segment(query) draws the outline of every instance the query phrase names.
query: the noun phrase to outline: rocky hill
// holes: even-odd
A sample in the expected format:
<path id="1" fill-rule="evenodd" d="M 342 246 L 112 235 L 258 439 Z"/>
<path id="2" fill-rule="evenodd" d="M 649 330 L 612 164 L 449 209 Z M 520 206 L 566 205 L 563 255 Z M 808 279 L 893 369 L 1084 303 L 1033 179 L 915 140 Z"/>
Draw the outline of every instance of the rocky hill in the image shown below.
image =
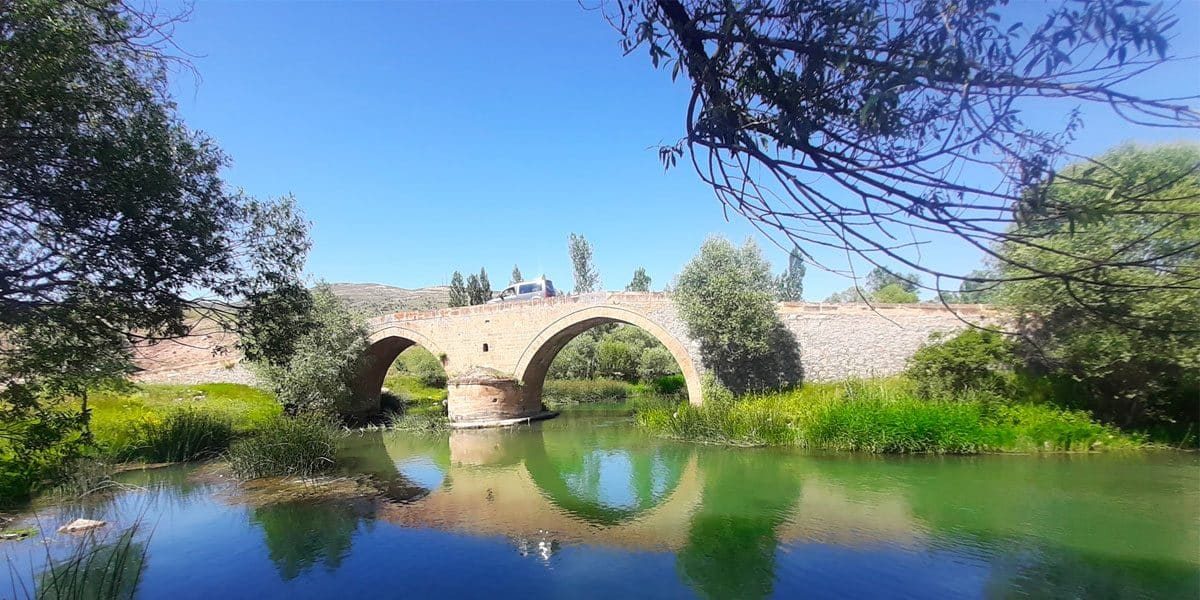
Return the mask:
<path id="1" fill-rule="evenodd" d="M 404 310 L 425 310 L 448 307 L 449 302 L 449 286 L 437 286 L 413 289 L 406 289 L 381 284 L 367 283 L 335 283 L 330 285 L 332 291 L 352 308 L 369 316 Z"/>

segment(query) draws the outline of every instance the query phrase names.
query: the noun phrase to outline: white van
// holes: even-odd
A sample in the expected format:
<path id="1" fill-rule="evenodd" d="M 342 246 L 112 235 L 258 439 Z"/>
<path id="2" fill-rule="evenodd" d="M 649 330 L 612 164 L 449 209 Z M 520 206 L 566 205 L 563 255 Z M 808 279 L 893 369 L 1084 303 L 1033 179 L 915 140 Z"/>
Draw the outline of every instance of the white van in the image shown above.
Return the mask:
<path id="1" fill-rule="evenodd" d="M 503 290 L 496 298 L 491 299 L 487 303 L 495 303 L 536 299 L 553 297 L 558 295 L 552 281 L 544 278 L 519 282 L 512 285 Z"/>

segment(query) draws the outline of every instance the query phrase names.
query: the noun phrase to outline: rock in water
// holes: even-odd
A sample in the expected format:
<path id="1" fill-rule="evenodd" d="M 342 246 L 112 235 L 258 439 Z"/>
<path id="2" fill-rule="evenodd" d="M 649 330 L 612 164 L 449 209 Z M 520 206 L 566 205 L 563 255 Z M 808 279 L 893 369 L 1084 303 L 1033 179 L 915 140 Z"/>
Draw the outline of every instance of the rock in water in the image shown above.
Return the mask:
<path id="1" fill-rule="evenodd" d="M 104 521 L 93 520 L 78 518 L 58 529 L 58 533 L 78 533 L 93 530 L 108 524 Z"/>

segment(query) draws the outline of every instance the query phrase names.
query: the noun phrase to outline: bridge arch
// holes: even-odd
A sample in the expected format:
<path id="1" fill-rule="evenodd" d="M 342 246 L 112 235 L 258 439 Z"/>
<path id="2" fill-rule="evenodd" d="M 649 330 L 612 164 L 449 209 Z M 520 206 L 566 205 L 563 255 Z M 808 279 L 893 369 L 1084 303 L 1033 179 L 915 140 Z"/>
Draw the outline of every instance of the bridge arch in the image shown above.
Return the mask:
<path id="1" fill-rule="evenodd" d="M 362 402 L 371 405 L 369 412 L 378 410 L 381 389 L 389 368 L 401 353 L 414 345 L 422 347 L 438 357 L 445 356 L 440 346 L 421 333 L 408 328 L 392 324 L 372 333 L 368 339 L 369 344 L 366 354 L 366 359 L 355 381 L 354 390 L 355 396 Z"/>
<path id="2" fill-rule="evenodd" d="M 556 319 L 544 327 L 539 332 L 526 346 L 517 363 L 514 374 L 522 383 L 525 396 L 540 399 L 547 372 L 553 360 L 568 342 L 588 329 L 607 323 L 621 323 L 635 326 L 645 331 L 662 343 L 675 359 L 685 380 L 690 404 L 698 405 L 702 403 L 700 371 L 690 352 L 681 340 L 649 316 L 630 308 L 616 305 L 597 305 L 578 309 Z"/>

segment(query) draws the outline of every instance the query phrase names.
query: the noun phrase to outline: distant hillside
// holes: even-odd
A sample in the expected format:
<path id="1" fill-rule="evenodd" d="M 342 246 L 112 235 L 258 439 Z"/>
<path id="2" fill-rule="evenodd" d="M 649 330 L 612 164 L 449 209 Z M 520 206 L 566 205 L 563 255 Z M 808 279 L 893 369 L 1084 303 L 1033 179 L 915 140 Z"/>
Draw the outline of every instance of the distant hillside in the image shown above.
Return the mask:
<path id="1" fill-rule="evenodd" d="M 449 286 L 437 286 L 415 289 L 406 289 L 386 285 L 369 283 L 335 283 L 330 285 L 332 291 L 352 308 L 370 316 L 405 310 L 424 310 L 447 307 L 449 303 Z"/>

